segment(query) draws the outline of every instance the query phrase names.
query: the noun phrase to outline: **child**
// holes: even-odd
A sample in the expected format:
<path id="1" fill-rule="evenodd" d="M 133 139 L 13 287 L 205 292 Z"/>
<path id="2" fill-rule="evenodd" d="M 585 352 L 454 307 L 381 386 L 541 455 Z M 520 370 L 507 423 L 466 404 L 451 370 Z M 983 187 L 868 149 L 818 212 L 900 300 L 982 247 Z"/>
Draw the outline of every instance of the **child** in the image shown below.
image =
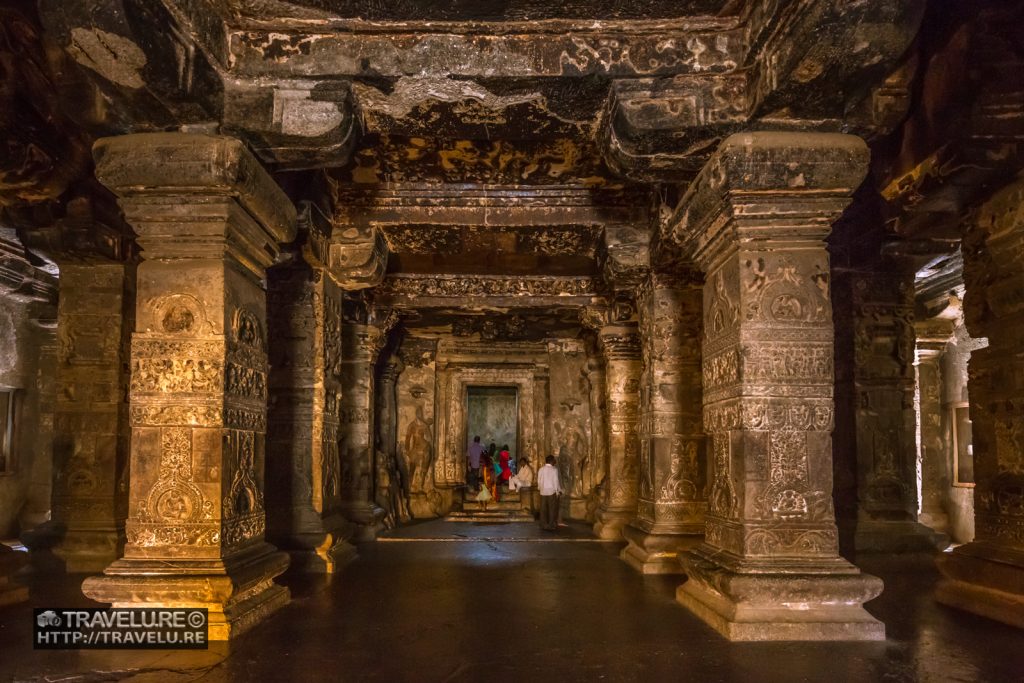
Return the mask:
<path id="1" fill-rule="evenodd" d="M 482 509 L 485 513 L 487 510 L 487 504 L 492 498 L 492 496 L 489 487 L 485 485 L 480 490 L 476 497 L 476 500 L 481 503 Z"/>

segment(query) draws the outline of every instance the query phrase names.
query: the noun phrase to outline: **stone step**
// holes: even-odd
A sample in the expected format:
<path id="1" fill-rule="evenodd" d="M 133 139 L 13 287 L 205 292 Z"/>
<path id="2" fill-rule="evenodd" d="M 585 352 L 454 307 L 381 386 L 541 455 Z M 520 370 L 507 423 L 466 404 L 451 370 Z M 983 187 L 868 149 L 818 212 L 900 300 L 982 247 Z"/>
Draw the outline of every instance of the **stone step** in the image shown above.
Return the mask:
<path id="1" fill-rule="evenodd" d="M 530 522 L 534 521 L 533 516 L 528 513 L 521 510 L 511 511 L 489 510 L 487 511 L 454 511 L 445 517 L 445 521 L 458 522 L 508 523 L 515 522 Z"/>

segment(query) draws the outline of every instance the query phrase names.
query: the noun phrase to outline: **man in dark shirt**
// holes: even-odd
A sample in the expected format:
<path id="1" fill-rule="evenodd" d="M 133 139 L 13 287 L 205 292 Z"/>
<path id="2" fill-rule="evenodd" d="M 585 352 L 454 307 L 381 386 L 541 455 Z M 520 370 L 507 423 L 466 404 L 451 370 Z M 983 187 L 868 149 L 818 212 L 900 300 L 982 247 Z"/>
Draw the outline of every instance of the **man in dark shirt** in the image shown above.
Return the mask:
<path id="1" fill-rule="evenodd" d="M 475 490 L 479 490 L 479 481 L 481 462 L 481 458 L 483 450 L 483 446 L 481 445 L 479 436 L 474 436 L 473 442 L 468 449 L 467 455 L 468 463 L 468 485 Z"/>

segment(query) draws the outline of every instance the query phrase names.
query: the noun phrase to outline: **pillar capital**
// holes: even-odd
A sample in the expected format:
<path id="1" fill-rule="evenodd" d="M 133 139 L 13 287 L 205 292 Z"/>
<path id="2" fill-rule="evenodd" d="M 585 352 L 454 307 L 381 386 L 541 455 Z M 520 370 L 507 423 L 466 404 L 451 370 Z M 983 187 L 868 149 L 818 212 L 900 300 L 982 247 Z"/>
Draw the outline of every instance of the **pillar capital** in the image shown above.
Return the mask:
<path id="1" fill-rule="evenodd" d="M 372 226 L 352 226 L 336 229 L 334 216 L 314 202 L 302 202 L 299 218 L 300 227 L 308 231 L 309 237 L 305 247 L 306 259 L 323 268 L 342 290 L 354 291 L 376 286 L 382 282 L 386 271 L 389 251 L 381 231 Z"/>
<path id="2" fill-rule="evenodd" d="M 144 133 L 99 139 L 93 147 L 97 178 L 118 196 L 126 217 L 138 235 L 138 241 L 147 259 L 219 258 L 227 254 L 262 277 L 263 269 L 272 264 L 278 251 L 278 243 L 292 241 L 296 234 L 296 212 L 290 200 L 241 141 L 230 137 L 187 133 Z"/>
<path id="3" fill-rule="evenodd" d="M 599 342 L 602 352 L 606 359 L 617 360 L 640 360 L 641 349 L 639 332 L 636 325 L 608 325 L 603 327 L 598 334 Z"/>
<path id="4" fill-rule="evenodd" d="M 857 136 L 827 133 L 752 132 L 733 135 L 726 139 L 698 175 L 662 228 L 661 241 L 680 248 L 706 271 L 718 260 L 741 242 L 770 240 L 787 242 L 824 239 L 831 230 L 831 223 L 843 210 L 866 174 L 869 155 L 867 145 Z"/>

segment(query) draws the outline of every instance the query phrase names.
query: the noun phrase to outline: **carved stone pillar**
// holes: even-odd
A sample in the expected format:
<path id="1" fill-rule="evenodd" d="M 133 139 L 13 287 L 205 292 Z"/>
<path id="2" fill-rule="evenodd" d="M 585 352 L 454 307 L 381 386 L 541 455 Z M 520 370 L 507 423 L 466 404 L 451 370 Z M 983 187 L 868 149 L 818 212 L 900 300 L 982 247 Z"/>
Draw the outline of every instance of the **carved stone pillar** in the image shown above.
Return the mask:
<path id="1" fill-rule="evenodd" d="M 836 275 L 833 287 L 835 293 L 837 326 L 852 336 L 852 358 L 840 357 L 838 362 L 846 365 L 842 374 L 846 383 L 842 399 L 848 401 L 844 415 L 852 419 L 852 443 L 840 443 L 856 461 L 857 505 L 853 537 L 855 550 L 890 552 L 932 551 L 944 546 L 948 540 L 918 522 L 918 468 L 914 403 L 915 384 L 914 375 L 913 274 L 894 272 L 897 265 L 882 266 L 866 271 L 847 271 Z"/>
<path id="2" fill-rule="evenodd" d="M 1021 502 L 1024 489 L 1024 343 L 1024 219 L 1024 179 L 1018 178 L 1012 185 L 996 193 L 977 213 L 968 227 L 962 245 L 966 291 L 964 303 L 965 322 L 972 338 L 988 337 L 989 347 L 973 351 L 969 363 L 969 388 L 975 476 L 975 540 L 939 557 L 939 566 L 944 578 L 935 595 L 940 602 L 1024 628 L 1024 506 Z"/>
<path id="3" fill-rule="evenodd" d="M 701 287 L 683 285 L 664 275 L 653 273 L 637 294 L 643 362 L 641 389 L 639 484 L 637 518 L 623 531 L 630 544 L 622 551 L 622 558 L 644 574 L 682 574 L 678 553 L 702 541 L 706 506 L 704 453 L 701 420 L 701 381 L 700 348 L 701 320 Z"/>
<path id="4" fill-rule="evenodd" d="M 374 378 L 376 361 L 385 341 L 385 332 L 380 327 L 350 318 L 342 323 L 342 337 L 341 384 L 342 388 L 340 418 L 341 508 L 348 519 L 357 525 L 356 541 L 371 541 L 380 530 L 384 511 L 376 503 L 374 497 L 374 445 L 373 440 Z"/>
<path id="5" fill-rule="evenodd" d="M 69 259 L 60 261 L 60 295 L 58 309 L 58 352 L 54 452 L 53 526 L 60 539 L 54 550 L 69 572 L 99 573 L 122 554 L 124 539 L 124 520 L 127 515 L 129 431 L 127 393 L 129 336 L 133 328 L 135 273 L 134 264 L 93 258 L 73 261 Z"/>
<path id="6" fill-rule="evenodd" d="M 605 377 L 607 389 L 607 424 L 608 472 L 603 503 L 600 508 L 593 532 L 601 539 L 618 539 L 622 537 L 622 530 L 636 515 L 638 482 L 639 434 L 639 385 L 641 369 L 641 356 L 640 339 L 636 325 L 606 325 L 599 330 L 599 342 L 606 366 Z"/>
<path id="7" fill-rule="evenodd" d="M 132 425 L 129 510 L 124 557 L 84 583 L 83 592 L 90 598 L 117 606 L 195 606 L 209 609 L 211 640 L 232 638 L 288 602 L 288 590 L 272 582 L 287 567 L 288 557 L 264 541 L 265 523 L 263 474 L 267 400 L 266 303 L 262 280 L 281 243 L 295 238 L 295 211 L 286 196 L 238 140 L 218 136 L 160 133 L 101 139 L 94 148 L 97 178 L 117 194 L 126 218 L 137 234 L 144 259 L 137 270 L 137 309 L 131 347 L 130 420 Z"/>
<path id="8" fill-rule="evenodd" d="M 268 270 L 268 298 L 270 375 L 266 470 L 268 479 L 276 483 L 266 491 L 268 540 L 289 553 L 294 567 L 314 572 L 334 573 L 355 556 L 355 548 L 348 542 L 354 529 L 341 513 L 340 463 L 338 449 L 341 388 L 341 291 L 323 269 L 310 266 L 296 253 L 290 263 Z"/>
<path id="9" fill-rule="evenodd" d="M 703 378 L 704 424 L 710 447 L 710 488 L 705 543 L 679 555 L 689 580 L 676 591 L 678 600 L 730 640 L 871 640 L 884 638 L 884 627 L 861 607 L 881 591 L 881 581 L 865 575 L 839 556 L 832 500 L 831 432 L 833 425 L 833 329 L 829 291 L 829 265 L 824 239 L 866 171 L 869 150 L 859 138 L 835 134 L 752 133 L 730 136 L 716 152 L 683 197 L 669 227 L 707 275 L 704 289 Z"/>
<path id="10" fill-rule="evenodd" d="M 921 470 L 921 499 L 918 520 L 938 532 L 945 533 L 949 525 L 949 519 L 945 507 L 945 491 L 950 485 L 943 421 L 941 358 L 946 345 L 953 332 L 953 321 L 936 319 L 915 325 L 916 339 L 916 350 L 918 450 Z"/>
<path id="11" fill-rule="evenodd" d="M 379 387 L 375 393 L 376 405 L 375 415 L 376 419 L 375 452 L 376 463 L 375 501 L 385 512 L 384 523 L 386 527 L 391 528 L 402 522 L 408 521 L 411 516 L 409 509 L 407 488 L 408 469 L 404 464 L 404 460 L 398 457 L 398 412 L 397 389 L 398 379 L 403 369 L 402 361 L 395 355 L 381 361 L 379 369 Z"/>

